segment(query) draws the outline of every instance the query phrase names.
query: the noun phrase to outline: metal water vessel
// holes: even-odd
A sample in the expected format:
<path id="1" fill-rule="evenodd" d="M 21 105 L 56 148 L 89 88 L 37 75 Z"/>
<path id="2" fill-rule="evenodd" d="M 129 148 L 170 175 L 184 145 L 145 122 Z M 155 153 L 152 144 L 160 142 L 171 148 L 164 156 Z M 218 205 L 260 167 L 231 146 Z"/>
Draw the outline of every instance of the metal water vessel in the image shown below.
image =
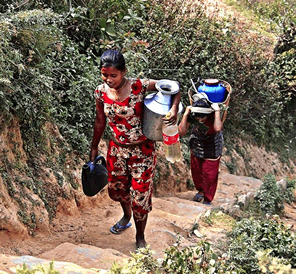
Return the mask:
<path id="1" fill-rule="evenodd" d="M 146 96 L 144 100 L 144 105 L 143 128 L 143 132 L 146 137 L 152 140 L 159 141 L 163 141 L 162 132 L 162 128 L 163 120 L 162 120 L 169 111 L 172 105 L 172 95 L 178 93 L 179 89 L 179 83 L 175 81 L 169 80 L 164 79 L 157 82 L 156 85 L 157 93 L 153 93 Z M 182 112 L 183 107 L 180 101 L 178 108 L 178 117 Z"/>

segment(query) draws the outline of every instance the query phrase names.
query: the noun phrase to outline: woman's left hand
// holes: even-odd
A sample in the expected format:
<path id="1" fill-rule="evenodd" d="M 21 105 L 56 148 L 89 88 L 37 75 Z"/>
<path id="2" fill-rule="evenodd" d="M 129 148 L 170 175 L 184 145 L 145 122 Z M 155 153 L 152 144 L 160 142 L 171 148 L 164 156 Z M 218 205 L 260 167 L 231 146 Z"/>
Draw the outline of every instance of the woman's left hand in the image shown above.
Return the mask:
<path id="1" fill-rule="evenodd" d="M 177 111 L 175 111 L 171 109 L 166 115 L 163 119 L 164 123 L 167 125 L 173 125 L 177 123 Z"/>

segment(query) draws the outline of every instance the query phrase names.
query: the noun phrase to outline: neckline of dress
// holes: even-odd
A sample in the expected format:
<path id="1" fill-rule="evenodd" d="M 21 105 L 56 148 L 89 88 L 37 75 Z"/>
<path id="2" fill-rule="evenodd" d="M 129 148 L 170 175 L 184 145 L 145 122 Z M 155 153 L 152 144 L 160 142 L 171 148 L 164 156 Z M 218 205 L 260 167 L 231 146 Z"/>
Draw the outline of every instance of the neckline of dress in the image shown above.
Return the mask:
<path id="1" fill-rule="evenodd" d="M 127 82 L 130 81 L 131 81 L 130 93 L 129 93 L 127 97 L 120 101 L 117 101 L 112 99 L 108 96 L 107 92 L 106 92 L 106 96 L 109 97 L 107 98 L 114 102 L 117 103 L 122 103 L 128 99 L 129 99 L 131 94 L 132 94 L 132 80 L 131 78 L 127 78 Z M 109 86 L 105 83 L 104 82 L 106 90 L 107 91 L 109 87 L 107 87 Z"/>

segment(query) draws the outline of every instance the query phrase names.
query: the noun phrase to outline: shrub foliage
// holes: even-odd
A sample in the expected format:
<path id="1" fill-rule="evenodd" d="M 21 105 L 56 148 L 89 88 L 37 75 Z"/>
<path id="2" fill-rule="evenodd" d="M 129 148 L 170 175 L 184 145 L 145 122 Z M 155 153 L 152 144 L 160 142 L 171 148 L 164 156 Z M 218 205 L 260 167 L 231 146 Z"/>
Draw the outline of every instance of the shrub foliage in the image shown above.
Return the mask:
<path id="1" fill-rule="evenodd" d="M 123 51 L 128 62 L 130 75 L 134 77 L 168 78 L 178 80 L 182 87 L 182 100 L 185 105 L 189 104 L 187 92 L 191 85 L 191 79 L 215 77 L 229 82 L 234 89 L 227 121 L 227 142 L 231 142 L 230 136 L 234 134 L 239 137 L 251 136 L 254 141 L 285 153 L 287 157 L 293 156 L 293 149 L 295 142 L 295 50 L 291 41 L 289 50 L 272 58 L 266 59 L 266 48 L 273 49 L 260 32 L 250 37 L 240 35 L 242 31 L 233 18 L 219 18 L 218 12 L 207 16 L 204 2 L 185 4 L 181 2 L 157 1 L 117 1 L 92 0 L 94 1 L 67 1 L 63 3 L 51 1 L 29 1 L 25 3 L 18 1 L 7 1 L 2 7 L 0 20 L 1 42 L 1 61 L 0 83 L 2 88 L 0 93 L 1 109 L 8 117 L 15 115 L 20 118 L 27 149 L 30 149 L 32 143 L 41 145 L 42 126 L 45 120 L 57 123 L 66 140 L 76 149 L 83 153 L 87 152 L 91 134 L 92 121 L 94 116 L 94 102 L 92 94 L 95 87 L 100 81 L 100 74 L 98 70 L 98 60 L 104 49 L 116 47 Z M 274 26 L 270 31 L 279 35 L 288 31 L 288 27 L 280 28 L 279 15 L 285 7 L 285 1 L 277 0 L 263 13 L 264 1 L 252 8 L 255 14 L 271 21 Z M 289 24 L 295 23 L 295 17 L 289 12 Z M 273 20 L 274 14 L 279 14 Z"/>

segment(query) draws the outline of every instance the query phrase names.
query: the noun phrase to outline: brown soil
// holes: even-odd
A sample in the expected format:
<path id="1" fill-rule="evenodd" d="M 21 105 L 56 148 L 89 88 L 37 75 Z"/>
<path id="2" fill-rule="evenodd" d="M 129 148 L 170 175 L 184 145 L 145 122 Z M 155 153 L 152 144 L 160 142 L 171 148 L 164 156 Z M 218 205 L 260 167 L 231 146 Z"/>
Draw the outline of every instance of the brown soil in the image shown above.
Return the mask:
<path id="1" fill-rule="evenodd" d="M 117 252 L 128 256 L 136 250 L 135 243 L 135 228 L 132 220 L 132 227 L 120 235 L 114 235 L 109 231 L 110 227 L 120 219 L 122 215 L 120 205 L 110 200 L 105 189 L 101 193 L 92 198 L 86 198 L 90 201 L 88 206 L 78 208 L 70 201 L 59 208 L 59 212 L 46 231 L 36 231 L 35 236 L 23 238 L 0 231 L 1 238 L 0 253 L 19 256 L 27 255 L 50 260 L 54 259 L 60 261 L 64 260 L 74 262 L 85 267 L 90 267 L 90 263 L 74 261 L 68 257 L 70 251 L 69 246 L 63 245 L 66 243 L 80 246 L 85 245 L 102 249 L 111 249 L 113 254 Z M 194 224 L 199 223 L 199 231 L 209 242 L 216 243 L 225 237 L 225 232 L 232 228 L 225 223 L 225 216 L 223 222 L 210 225 L 200 221 L 200 218 L 207 210 L 217 208 L 225 203 L 233 204 L 237 195 L 255 191 L 261 184 L 260 180 L 248 177 L 232 175 L 228 173 L 221 172 L 219 176 L 219 187 L 213 205 L 207 206 L 192 201 L 195 191 L 186 191 L 163 197 L 153 197 L 153 209 L 149 216 L 146 233 L 146 239 L 158 257 L 163 256 L 163 251 L 177 241 L 177 235 L 182 236 L 182 245 L 189 245 L 201 239 L 191 234 Z M 283 220 L 288 224 L 294 225 L 296 218 L 296 203 L 285 207 L 286 214 Z"/>

